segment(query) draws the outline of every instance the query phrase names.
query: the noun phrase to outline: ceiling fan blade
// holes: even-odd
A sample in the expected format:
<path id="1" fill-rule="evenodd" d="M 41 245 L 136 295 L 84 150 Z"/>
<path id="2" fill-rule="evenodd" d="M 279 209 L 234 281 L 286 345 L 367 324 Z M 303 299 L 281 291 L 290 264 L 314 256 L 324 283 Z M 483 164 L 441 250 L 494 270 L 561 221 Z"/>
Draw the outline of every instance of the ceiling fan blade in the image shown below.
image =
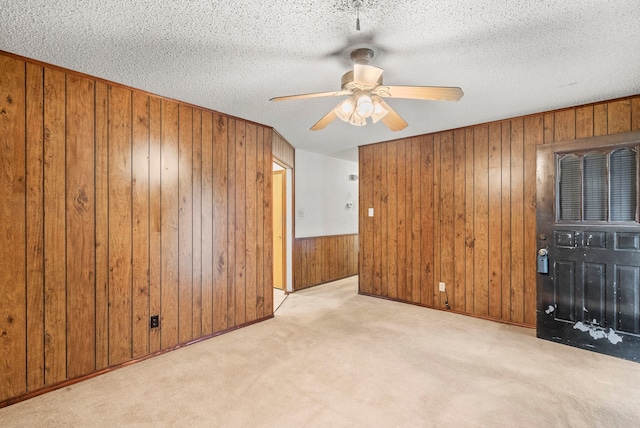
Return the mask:
<path id="1" fill-rule="evenodd" d="M 314 131 L 315 131 L 323 129 L 330 123 L 337 118 L 337 116 L 335 112 L 335 109 L 333 109 L 328 113 L 311 127 L 310 129 Z"/>
<path id="2" fill-rule="evenodd" d="M 379 89 L 378 95 L 385 97 L 412 99 L 435 100 L 458 101 L 464 94 L 461 88 L 457 87 L 416 86 L 384 86 Z"/>
<path id="3" fill-rule="evenodd" d="M 354 83 L 362 85 L 375 86 L 383 72 L 383 69 L 376 67 L 364 64 L 354 64 Z"/>
<path id="4" fill-rule="evenodd" d="M 304 99 L 313 98 L 334 96 L 351 95 L 352 91 L 332 91 L 330 92 L 325 92 L 304 94 L 276 97 L 270 99 L 270 101 L 282 101 L 298 99 Z"/>
<path id="5" fill-rule="evenodd" d="M 380 100 L 380 104 L 387 110 L 387 114 L 383 116 L 380 120 L 392 131 L 399 131 L 407 127 L 408 123 L 384 101 Z"/>

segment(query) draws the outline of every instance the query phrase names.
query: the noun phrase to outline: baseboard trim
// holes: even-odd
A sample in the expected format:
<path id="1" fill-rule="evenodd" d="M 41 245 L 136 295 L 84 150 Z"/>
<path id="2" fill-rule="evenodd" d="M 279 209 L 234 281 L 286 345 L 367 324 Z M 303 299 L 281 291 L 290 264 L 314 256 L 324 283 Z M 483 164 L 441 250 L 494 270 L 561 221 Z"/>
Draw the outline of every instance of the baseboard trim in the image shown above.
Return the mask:
<path id="1" fill-rule="evenodd" d="M 293 294 L 294 292 L 303 290 L 326 284 L 332 282 L 352 277 L 359 275 L 357 273 L 349 275 L 330 279 L 319 283 L 308 285 L 306 285 L 300 288 L 295 288 L 292 292 Z"/>
<path id="2" fill-rule="evenodd" d="M 364 292 L 358 291 L 359 295 L 397 302 L 436 310 L 453 313 L 460 315 L 481 319 L 489 321 L 502 323 L 504 324 L 527 328 L 531 329 L 535 329 L 537 327 L 535 325 L 531 325 L 499 319 L 475 314 L 471 314 L 466 312 L 457 311 L 452 309 L 448 309 L 440 307 L 427 305 L 425 304 L 392 298 L 385 296 L 381 296 Z"/>
<path id="3" fill-rule="evenodd" d="M 204 341 L 220 335 L 225 334 L 275 317 L 272 313 L 271 315 L 208 335 L 149 354 L 103 369 L 85 375 L 70 379 L 32 391 L 26 393 L 6 400 L 0 401 L 0 409 L 47 393 L 59 389 L 76 384 L 81 382 L 113 371 L 125 367 L 135 364 L 172 351 Z"/>

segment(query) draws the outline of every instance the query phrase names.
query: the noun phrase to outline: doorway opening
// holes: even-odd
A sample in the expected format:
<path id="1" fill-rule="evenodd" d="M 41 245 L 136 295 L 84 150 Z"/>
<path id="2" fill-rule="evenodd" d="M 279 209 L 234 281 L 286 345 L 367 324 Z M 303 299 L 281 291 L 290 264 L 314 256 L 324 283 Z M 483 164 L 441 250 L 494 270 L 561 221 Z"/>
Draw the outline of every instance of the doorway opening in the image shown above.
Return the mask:
<path id="1" fill-rule="evenodd" d="M 286 297 L 288 293 L 292 292 L 292 259 L 293 235 L 292 212 L 293 200 L 292 169 L 285 166 L 274 160 L 273 165 L 272 189 L 273 193 L 272 205 L 273 213 L 273 258 L 274 312 Z"/>

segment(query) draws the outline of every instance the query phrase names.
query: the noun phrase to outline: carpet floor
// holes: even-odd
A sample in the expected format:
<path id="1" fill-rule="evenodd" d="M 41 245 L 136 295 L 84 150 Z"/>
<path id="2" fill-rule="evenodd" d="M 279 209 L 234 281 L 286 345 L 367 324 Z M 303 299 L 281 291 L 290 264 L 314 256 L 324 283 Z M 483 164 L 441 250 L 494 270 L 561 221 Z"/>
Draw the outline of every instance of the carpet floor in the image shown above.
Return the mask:
<path id="1" fill-rule="evenodd" d="M 0 427 L 140 426 L 205 427 L 444 427 L 637 427 L 640 420 L 640 364 L 536 339 L 534 330 L 358 295 L 357 276 L 288 295 L 273 319 L 225 334 L 8 407 L 0 410 Z"/>

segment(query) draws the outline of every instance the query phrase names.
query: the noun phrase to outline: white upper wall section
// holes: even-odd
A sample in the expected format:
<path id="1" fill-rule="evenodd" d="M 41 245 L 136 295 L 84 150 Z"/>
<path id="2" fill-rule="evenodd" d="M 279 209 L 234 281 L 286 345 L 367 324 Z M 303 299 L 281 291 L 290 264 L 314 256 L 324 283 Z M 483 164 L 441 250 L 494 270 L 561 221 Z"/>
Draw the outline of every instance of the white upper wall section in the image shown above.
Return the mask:
<path id="1" fill-rule="evenodd" d="M 358 233 L 358 181 L 350 180 L 349 175 L 358 174 L 358 167 L 357 163 L 300 150 L 296 150 L 295 167 L 295 238 L 318 236 L 323 236 Z M 348 204 L 353 204 L 349 209 Z"/>

